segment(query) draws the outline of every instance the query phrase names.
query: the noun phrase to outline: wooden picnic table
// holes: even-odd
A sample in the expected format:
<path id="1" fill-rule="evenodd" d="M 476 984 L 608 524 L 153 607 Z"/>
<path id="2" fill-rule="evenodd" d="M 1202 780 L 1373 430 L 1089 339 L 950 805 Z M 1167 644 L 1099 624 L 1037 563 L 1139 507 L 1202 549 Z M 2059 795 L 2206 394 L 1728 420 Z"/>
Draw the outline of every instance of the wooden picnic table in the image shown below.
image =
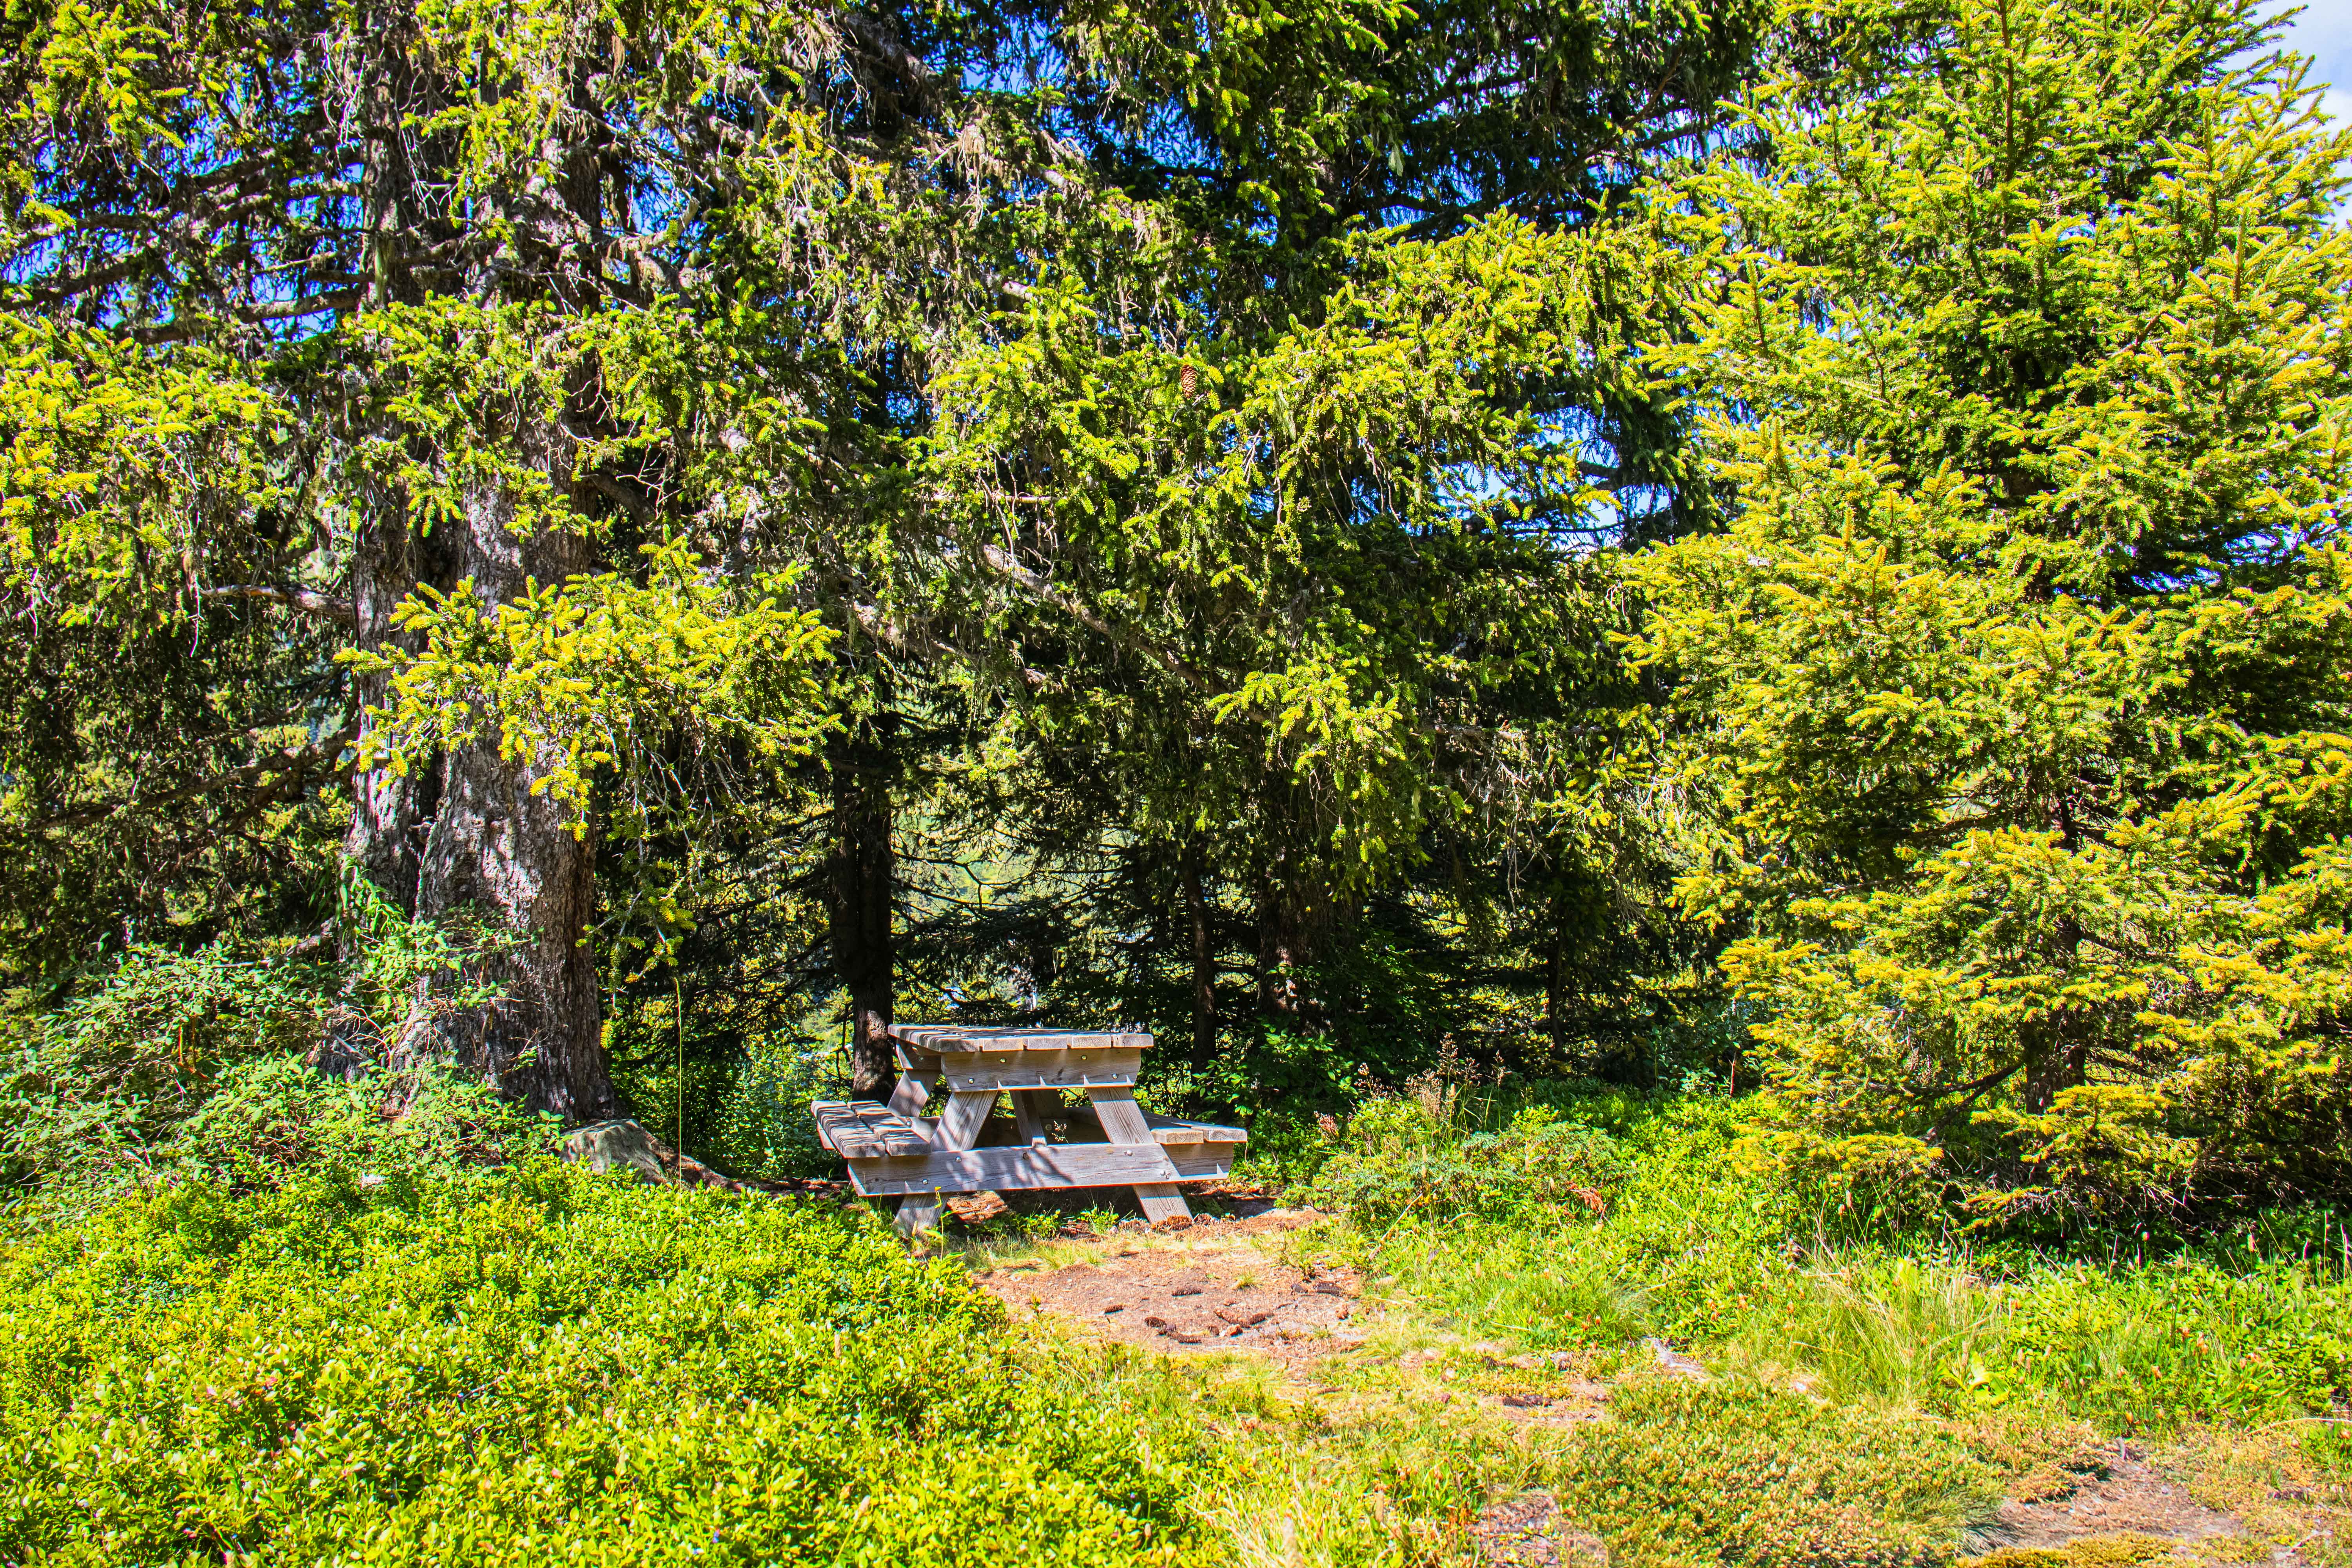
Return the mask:
<path id="1" fill-rule="evenodd" d="M 812 1107 L 821 1142 L 844 1158 L 856 1191 L 871 1198 L 900 1197 L 896 1224 L 902 1234 L 939 1225 L 943 1194 L 1131 1185 L 1149 1221 L 1190 1215 L 1176 1183 L 1224 1177 L 1247 1137 L 1243 1130 L 1147 1114 L 1132 1096 L 1149 1033 L 896 1025 L 888 1029 L 900 1071 L 890 1101 L 814 1101 Z M 1038 1097 L 1083 1089 L 1106 1142 L 1051 1143 Z M 1009 1147 L 978 1147 L 978 1139 L 1001 1094 L 1011 1096 L 1020 1142 Z M 940 1114 L 925 1115 L 942 1084 L 948 1095 Z"/>

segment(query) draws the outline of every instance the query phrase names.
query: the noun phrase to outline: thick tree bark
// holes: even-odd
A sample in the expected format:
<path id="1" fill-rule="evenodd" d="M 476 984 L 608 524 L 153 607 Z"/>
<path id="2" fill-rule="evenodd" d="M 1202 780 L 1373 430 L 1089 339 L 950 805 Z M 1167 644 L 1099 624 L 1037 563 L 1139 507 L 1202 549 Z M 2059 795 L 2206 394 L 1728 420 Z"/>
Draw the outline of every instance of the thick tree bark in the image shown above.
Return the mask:
<path id="1" fill-rule="evenodd" d="M 525 1103 L 579 1121 L 612 1116 L 616 1108 L 602 1037 L 598 978 L 587 937 L 596 901 L 593 837 L 565 822 L 555 798 L 532 787 L 547 776 L 554 758 L 505 755 L 495 720 L 479 739 L 440 758 L 438 790 L 417 868 L 416 914 L 478 932 L 483 949 L 458 973 L 424 982 L 402 1046 L 405 1055 L 425 1052 L 475 1072 Z M 600 171 L 593 147 L 574 132 L 547 184 L 504 194 L 508 250 L 476 279 L 482 293 L 510 298 L 549 295 L 572 310 L 593 307 L 604 284 L 583 266 L 578 237 L 603 231 Z M 499 606 L 520 599 L 530 583 L 553 584 L 593 569 L 593 552 L 580 528 L 545 521 L 519 529 L 513 495 L 494 480 L 467 495 L 462 538 L 452 542 L 451 576 L 472 581 L 484 601 Z M 519 400 L 509 408 L 474 411 L 483 423 L 474 435 L 546 475 L 582 517 L 595 518 L 602 504 L 575 474 L 574 431 L 596 430 L 604 417 L 592 369 L 574 367 L 559 418 Z M 593 123 L 596 109 L 582 87 L 577 124 Z M 486 1004 L 463 998 L 470 989 L 495 993 Z"/>
<path id="2" fill-rule="evenodd" d="M 415 912 L 424 840 L 423 825 L 432 816 L 439 781 L 439 767 L 411 767 L 403 774 L 383 767 L 353 774 L 353 817 L 344 843 L 351 873 L 366 880 L 382 898 L 404 914 Z M 415 649 L 420 638 L 396 630 L 391 618 L 394 607 L 421 582 L 446 587 L 446 575 L 432 569 L 428 541 L 418 538 L 407 526 L 395 500 L 387 499 L 386 513 L 360 532 L 352 570 L 355 646 L 367 650 L 395 643 Z M 388 678 L 370 672 L 354 677 L 352 700 L 360 713 L 362 744 L 373 725 L 366 710 L 384 703 Z"/>
<path id="3" fill-rule="evenodd" d="M 438 758 L 399 773 L 387 767 L 356 770 L 352 777 L 352 817 L 344 840 L 345 876 L 352 893 L 375 897 L 404 919 L 415 915 L 426 826 L 435 813 L 442 774 Z M 442 579 L 429 565 L 430 544 L 409 530 L 395 498 L 384 497 L 377 517 L 358 531 L 352 571 L 355 646 L 367 649 L 395 642 L 414 647 L 417 638 L 399 632 L 392 624 L 392 610 L 416 584 Z M 385 1045 L 363 1018 L 354 1016 L 332 1026 L 307 1059 L 323 1074 L 355 1081 L 372 1065 L 382 1065 Z M 354 676 L 351 700 L 359 715 L 362 747 L 373 725 L 366 710 L 385 701 L 387 679 L 375 673 Z M 347 911 L 337 949 L 346 965 L 357 961 L 363 938 Z"/>
<path id="4" fill-rule="evenodd" d="M 407 252 L 427 239 L 446 237 L 449 226 L 422 201 L 404 119 L 424 94 L 422 80 L 404 49 L 381 48 L 369 60 L 354 103 L 369 132 L 363 140 L 362 200 L 367 236 L 362 255 L 376 304 L 414 303 L 424 296 L 406 267 Z M 352 778 L 353 810 L 344 844 L 345 874 L 406 919 L 416 915 L 426 830 L 436 812 L 443 775 L 440 758 L 396 773 L 388 767 L 356 771 Z M 351 581 L 353 647 L 370 651 L 392 644 L 420 652 L 423 638 L 395 627 L 393 612 L 422 583 L 445 590 L 453 584 L 443 541 L 411 527 L 404 498 L 388 484 L 370 482 L 352 542 Z M 362 1020 L 331 1027 L 310 1060 L 320 1071 L 350 1079 L 383 1058 L 385 1046 Z M 353 675 L 351 700 L 359 720 L 362 748 L 374 726 L 367 710 L 384 704 L 390 680 L 380 672 Z M 358 958 L 359 934 L 346 919 L 338 954 L 347 965 Z M 357 433 L 380 439 L 391 432 L 373 422 Z"/>
<path id="5" fill-rule="evenodd" d="M 459 925 L 477 921 L 491 950 L 468 964 L 462 975 L 431 981 L 409 1031 L 439 1056 L 482 1076 L 530 1106 L 583 1121 L 611 1116 L 616 1105 L 603 1047 L 597 975 L 586 938 L 595 902 L 593 840 L 565 823 L 552 796 L 531 788 L 549 771 L 543 759 L 502 757 L 495 731 L 442 758 L 439 795 L 420 859 L 417 914 Z M 518 598 L 527 579 L 557 582 L 591 565 L 587 542 L 574 531 L 542 528 L 522 537 L 514 530 L 511 500 L 500 490 L 485 489 L 469 503 L 461 571 L 494 604 Z M 494 988 L 499 994 L 486 1005 L 451 1006 L 453 993 L 461 985 Z M 540 456 L 552 459 L 555 444 L 543 435 Z"/>
<path id="6" fill-rule="evenodd" d="M 1214 954 L 1202 874 L 1198 851 L 1187 851 L 1182 864 L 1181 875 L 1191 948 L 1194 1057 L 1197 1061 L 1210 1061 L 1216 1054 L 1219 1028 Z"/>
<path id="7" fill-rule="evenodd" d="M 893 1021 L 893 859 L 890 783 L 886 759 L 870 747 L 843 738 L 828 752 L 835 803 L 828 904 L 831 945 L 835 974 L 847 993 L 850 1014 L 850 1062 L 853 1094 L 863 1099 L 885 1099 L 895 1084 L 895 1054 L 886 1028 Z"/>

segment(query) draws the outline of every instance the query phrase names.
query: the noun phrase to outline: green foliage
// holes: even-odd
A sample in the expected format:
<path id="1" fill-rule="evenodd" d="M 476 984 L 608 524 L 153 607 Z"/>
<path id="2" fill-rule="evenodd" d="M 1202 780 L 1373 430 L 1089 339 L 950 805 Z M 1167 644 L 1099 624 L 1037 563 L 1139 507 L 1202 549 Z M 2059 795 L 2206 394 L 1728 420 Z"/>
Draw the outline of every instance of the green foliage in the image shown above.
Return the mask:
<path id="1" fill-rule="evenodd" d="M 353 883 L 345 910 L 354 955 L 347 964 L 255 951 L 221 939 L 190 954 L 138 947 L 88 993 L 48 1013 L 11 1018 L 11 1054 L 0 1083 L 0 1172 L 32 1219 L 107 1199 L 118 1187 L 192 1177 L 235 1184 L 274 1184 L 325 1161 L 376 1175 L 447 1173 L 545 1148 L 552 1123 L 502 1100 L 478 1078 L 403 1054 L 401 1039 L 436 1014 L 484 1001 L 482 989 L 458 984 L 434 995 L 426 983 L 449 976 L 499 939 L 463 924 L 413 921 L 394 910 L 364 882 Z M 312 1065 L 331 1041 L 341 1072 L 327 1079 Z"/>
<path id="2" fill-rule="evenodd" d="M 1611 1395 L 1611 1420 L 1584 1426 L 1562 1465 L 1562 1502 L 1602 1536 L 1615 1560 L 1658 1566 L 1706 1563 L 1927 1564 L 1949 1562 L 1969 1527 L 1990 1523 L 2000 1494 L 1993 1475 L 1948 1434 L 1916 1421 L 1820 1406 L 1797 1394 L 1757 1387 L 1708 1385 L 1654 1376 L 1624 1382 Z"/>
<path id="3" fill-rule="evenodd" d="M 5 1079 L 0 1079 L 0 1162 L 12 1188 L 43 1181 L 101 1184 L 148 1161 L 152 1146 L 201 1105 L 226 1070 L 270 1052 L 299 1049 L 316 1033 L 319 1001 L 312 978 L 297 966 L 268 961 L 218 941 L 187 955 L 148 947 L 134 949 L 95 992 L 44 1017 L 17 1017 Z"/>
<path id="4" fill-rule="evenodd" d="M 1381 1225 L 1419 1215 L 1477 1215 L 1500 1219 L 1601 1213 L 1629 1164 L 1610 1134 L 1579 1121 L 1556 1120 L 1543 1105 L 1525 1106 L 1496 1131 L 1464 1131 L 1450 1122 L 1454 1105 L 1406 1096 L 1377 1098 L 1358 1110 L 1346 1129 L 1352 1147 L 1324 1163 L 1310 1191 L 1314 1202 L 1342 1213 L 1360 1225 Z"/>
<path id="5" fill-rule="evenodd" d="M 1135 1406 L 1033 1374 L 1007 1347 L 998 1310 L 946 1263 L 911 1264 L 880 1225 L 855 1215 L 641 1187 L 542 1163 L 474 1184 L 391 1183 L 369 1194 L 339 1171 L 244 1198 L 199 1183 L 112 1208 L 0 1255 L 0 1535 L 19 1563 L 309 1563 L 363 1554 L 381 1561 L 809 1563 L 1157 1562 L 1198 1551 L 1183 1498 L 1205 1456 L 1182 1424 L 1148 1429 Z"/>
<path id="6" fill-rule="evenodd" d="M 395 1074 L 373 1067 L 352 1079 L 325 1077 L 297 1057 L 270 1056 L 236 1065 L 207 1099 L 152 1150 L 156 1173 L 240 1189 L 303 1180 L 322 1168 L 357 1173 L 365 1180 L 438 1180 L 551 1151 L 561 1131 L 559 1118 L 521 1109 L 478 1079 L 435 1066 Z"/>
<path id="7" fill-rule="evenodd" d="M 1622 1346 L 1647 1336 L 1703 1347 L 1774 1376 L 1802 1373 L 1817 1393 L 1856 1406 L 1967 1415 L 1988 1411 L 2161 1431 L 2203 1422 L 2273 1420 L 2331 1408 L 2352 1390 L 2352 1271 L 2337 1215 L 2157 1241 L 2136 1233 L 2065 1252 L 1972 1243 L 1937 1226 L 1839 1204 L 1749 1163 L 1743 1101 L 1631 1094 L 1570 1085 L 1521 1090 L 1545 1115 L 1604 1139 L 1619 1164 L 1604 1215 L 1591 1217 L 1578 1203 L 1523 1205 L 1489 1218 L 1461 1125 L 1444 1150 L 1422 1117 L 1391 1173 L 1464 1172 L 1415 1207 L 1387 1210 L 1366 1237 L 1370 1267 L 1388 1273 L 1395 1294 L 1469 1331 L 1544 1349 Z"/>
<path id="8" fill-rule="evenodd" d="M 519 762 L 562 757 L 541 771 L 530 790 L 551 795 L 584 824 L 594 780 L 618 768 L 625 777 L 642 774 L 677 726 L 687 723 L 740 742 L 772 763 L 803 754 L 823 726 L 815 668 L 830 637 L 814 611 L 782 606 L 799 574 L 796 567 L 740 590 L 712 580 L 683 542 L 641 547 L 650 559 L 644 584 L 612 573 L 530 585 L 510 604 L 486 604 L 469 577 L 445 596 L 425 584 L 394 613 L 394 625 L 423 641 L 421 653 L 395 647 L 345 656 L 355 668 L 389 677 L 390 705 L 375 711 L 362 763 L 407 773 L 410 761 L 485 740 L 493 730 L 499 754 Z"/>
<path id="9" fill-rule="evenodd" d="M 1905 58 L 1759 85 L 1745 115 L 1775 151 L 1769 169 L 1726 159 L 1659 192 L 1654 219 L 1697 257 L 1693 342 L 1660 352 L 1703 402 L 1708 468 L 1739 500 L 1727 525 L 1626 563 L 1654 609 L 1633 650 L 1675 677 L 1676 777 L 1700 805 L 1683 902 L 1734 935 L 1724 971 L 1755 1005 L 1790 1163 L 1913 1184 L 1930 1172 L 1982 1218 L 2005 1223 L 2346 1191 L 2352 1077 L 2335 1039 L 2347 973 L 2339 952 L 2352 578 L 2336 536 L 2352 386 L 2341 321 L 2352 258 L 2341 224 L 2343 138 L 2325 128 L 2301 61 L 2265 51 L 2266 24 L 2252 5 L 1958 3 L 1927 18 Z M 1869 37 L 1873 14 L 1826 9 Z"/>

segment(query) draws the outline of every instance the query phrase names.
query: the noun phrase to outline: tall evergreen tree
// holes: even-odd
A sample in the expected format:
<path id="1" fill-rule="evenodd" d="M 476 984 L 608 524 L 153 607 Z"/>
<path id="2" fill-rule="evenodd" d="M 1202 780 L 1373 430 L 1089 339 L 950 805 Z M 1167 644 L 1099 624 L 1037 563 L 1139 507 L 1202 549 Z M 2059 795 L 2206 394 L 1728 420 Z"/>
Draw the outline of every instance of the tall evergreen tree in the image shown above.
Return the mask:
<path id="1" fill-rule="evenodd" d="M 1659 193 L 1697 259 L 1702 333 L 1687 350 L 1662 349 L 1711 406 L 1709 461 L 1738 499 L 1727 530 L 1661 548 L 1633 563 L 1654 607 L 1640 651 L 1676 679 L 1681 781 L 1711 832 L 1681 891 L 1690 909 L 1745 934 L 1725 958 L 1732 979 L 1769 1011 L 1760 1028 L 1792 1159 L 1950 1181 L 1986 1214 L 2019 1215 L 2268 1191 L 2344 1192 L 2352 1075 L 2342 1055 L 2345 757 L 2352 623 L 2340 519 L 2352 394 L 2345 327 L 2352 258 L 2340 225 L 2345 144 L 2256 7 L 2237 0 L 2159 0 L 2109 7 L 1969 0 L 1888 32 L 1893 64 L 1759 90 L 1747 111 L 1776 152 L 1769 171 L 1732 164 Z"/>

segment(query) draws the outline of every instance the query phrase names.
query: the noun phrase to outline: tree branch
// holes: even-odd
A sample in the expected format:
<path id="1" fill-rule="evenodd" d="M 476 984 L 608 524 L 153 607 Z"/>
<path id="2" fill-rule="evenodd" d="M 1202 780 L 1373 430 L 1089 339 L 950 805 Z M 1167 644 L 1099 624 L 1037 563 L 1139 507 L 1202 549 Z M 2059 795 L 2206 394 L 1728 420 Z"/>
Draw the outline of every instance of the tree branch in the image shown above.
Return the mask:
<path id="1" fill-rule="evenodd" d="M 225 584 L 203 589 L 205 596 L 251 599 L 278 605 L 346 625 L 357 625 L 354 605 L 304 588 L 262 584 Z"/>

